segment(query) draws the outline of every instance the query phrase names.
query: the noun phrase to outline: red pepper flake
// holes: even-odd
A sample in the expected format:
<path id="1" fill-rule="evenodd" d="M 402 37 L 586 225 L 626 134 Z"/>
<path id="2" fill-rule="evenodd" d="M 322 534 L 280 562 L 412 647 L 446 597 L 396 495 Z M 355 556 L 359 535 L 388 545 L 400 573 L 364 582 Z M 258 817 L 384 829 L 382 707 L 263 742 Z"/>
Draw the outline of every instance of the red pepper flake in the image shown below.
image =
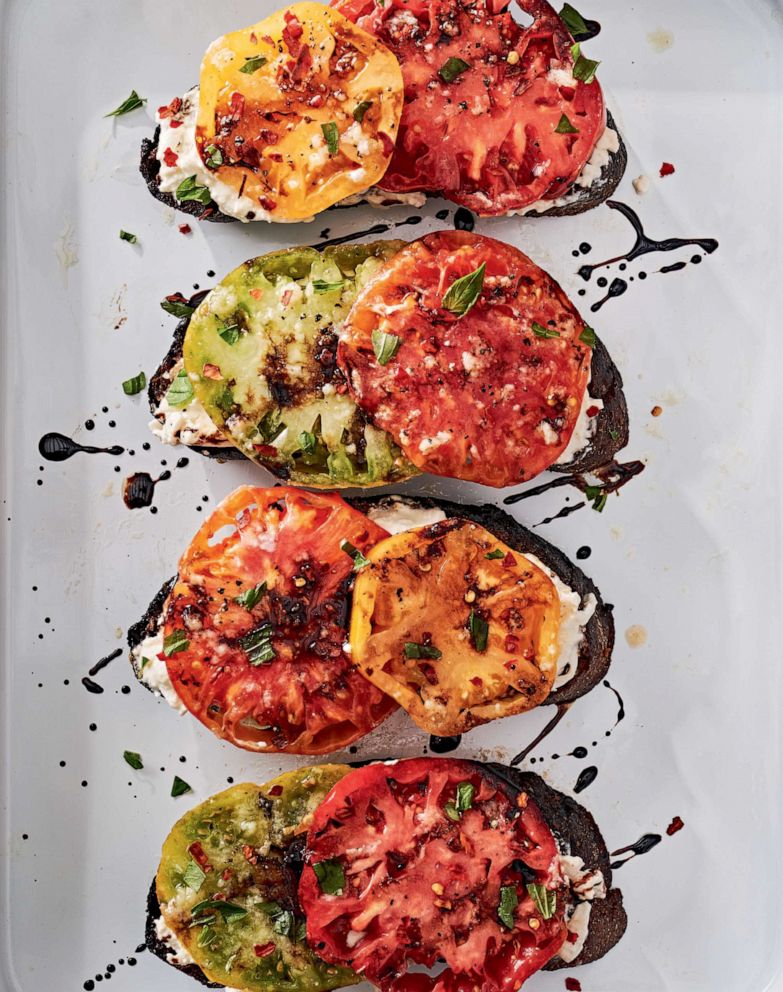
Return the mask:
<path id="1" fill-rule="evenodd" d="M 245 105 L 245 99 L 244 95 L 236 91 L 231 94 L 229 104 L 229 108 L 232 116 L 237 119 L 241 116 L 244 111 Z"/>
<path id="2" fill-rule="evenodd" d="M 509 634 L 505 637 L 504 646 L 506 653 L 513 654 L 517 653 L 519 643 L 517 637 Z"/>
<path id="3" fill-rule="evenodd" d="M 302 37 L 304 30 L 296 15 L 290 11 L 286 11 L 284 17 L 286 25 L 282 32 L 282 37 L 292 57 L 297 58 L 301 51 L 302 46 L 299 40 Z"/>
<path id="4" fill-rule="evenodd" d="M 474 677 L 469 680 L 474 687 L 480 688 L 484 685 L 483 680 L 479 677 Z"/>
<path id="5" fill-rule="evenodd" d="M 231 878 L 233 873 L 230 868 L 226 868 L 222 873 L 221 877 L 223 881 L 227 881 Z"/>
<path id="6" fill-rule="evenodd" d="M 252 846 L 248 845 L 243 845 L 243 854 L 247 862 L 251 864 L 257 864 L 258 858 L 255 850 Z"/>
<path id="7" fill-rule="evenodd" d="M 568 992 L 581 992 L 582 988 L 580 983 L 577 979 L 569 977 L 565 979 L 565 987 Z"/>
<path id="8" fill-rule="evenodd" d="M 253 445 L 254 449 L 260 454 L 264 456 L 273 458 L 278 456 L 279 452 L 274 446 L 261 444 L 263 445 Z"/>
<path id="9" fill-rule="evenodd" d="M 324 102 L 324 98 L 323 94 L 318 93 L 320 94 L 316 94 L 308 100 L 308 105 L 314 108 L 318 108 L 322 106 Z"/>
<path id="10" fill-rule="evenodd" d="M 288 306 L 293 296 L 293 289 L 288 289 L 284 291 L 281 297 L 281 303 L 284 308 Z"/>
<path id="11" fill-rule="evenodd" d="M 264 210 L 270 211 L 274 210 L 277 202 L 266 196 L 262 196 L 258 197 L 258 201 L 261 206 Z"/>
<path id="12" fill-rule="evenodd" d="M 167 147 L 164 151 L 163 157 L 165 165 L 169 167 L 173 167 L 177 165 L 178 160 L 178 156 L 172 149 Z"/>
<path id="13" fill-rule="evenodd" d="M 586 412 L 588 417 L 593 417 L 597 416 L 600 411 L 600 407 L 595 406 L 588 407 Z"/>
<path id="14" fill-rule="evenodd" d="M 675 167 L 672 163 L 664 162 L 660 168 L 660 175 L 662 178 L 671 175 L 675 173 Z"/>
<path id="15" fill-rule="evenodd" d="M 274 785 L 268 792 L 269 796 L 275 797 L 279 797 L 283 792 L 283 787 L 280 785 Z"/>
<path id="16" fill-rule="evenodd" d="M 249 39 L 252 44 L 257 44 L 257 40 L 258 40 L 256 35 L 255 32 L 251 32 Z"/>
<path id="17" fill-rule="evenodd" d="M 685 825 L 683 820 L 679 816 L 675 816 L 667 828 L 666 832 L 668 836 L 672 836 L 681 830 Z"/>
<path id="18" fill-rule="evenodd" d="M 263 297 L 263 291 L 257 288 L 252 288 L 249 292 L 252 298 L 259 300 Z"/>
<path id="19" fill-rule="evenodd" d="M 192 229 L 189 224 L 185 223 L 178 225 L 178 229 L 181 234 L 186 235 L 192 233 Z"/>
<path id="20" fill-rule="evenodd" d="M 173 129 L 175 129 L 181 127 L 183 122 L 178 120 L 171 120 L 169 126 Z"/>
<path id="21" fill-rule="evenodd" d="M 510 671 L 514 671 L 516 669 L 517 659 L 513 659 L 505 663 L 504 667 Z"/>
<path id="22" fill-rule="evenodd" d="M 508 568 L 512 568 L 516 565 L 516 560 L 513 554 L 509 551 L 503 560 L 503 567 Z"/>
<path id="23" fill-rule="evenodd" d="M 258 944 L 254 945 L 254 952 L 257 957 L 262 958 L 268 956 L 273 953 L 275 949 L 275 945 L 272 941 L 263 945 Z"/>
<path id="24" fill-rule="evenodd" d="M 201 867 L 203 871 L 208 873 L 213 870 L 213 868 L 209 861 L 207 856 L 199 842 L 194 842 L 188 847 L 188 851 L 191 855 L 196 863 Z"/>
<path id="25" fill-rule="evenodd" d="M 577 943 L 579 936 L 576 932 L 570 931 L 569 932 L 566 938 L 566 942 L 573 944 Z"/>
<path id="26" fill-rule="evenodd" d="M 378 132 L 378 138 L 381 142 L 384 156 L 391 156 L 394 151 L 395 146 L 392 138 L 384 132 Z"/>
<path id="27" fill-rule="evenodd" d="M 214 381 L 221 381 L 223 378 L 220 368 L 213 364 L 205 363 L 202 369 L 203 376 Z"/>
<path id="28" fill-rule="evenodd" d="M 275 43 L 274 39 L 269 35 L 268 34 L 263 36 L 262 35 L 262 40 L 270 44 L 274 45 Z"/>
<path id="29" fill-rule="evenodd" d="M 170 118 L 180 111 L 182 107 L 182 99 L 179 97 L 175 97 L 169 105 L 160 107 L 158 109 L 158 116 L 162 119 L 166 119 Z"/>

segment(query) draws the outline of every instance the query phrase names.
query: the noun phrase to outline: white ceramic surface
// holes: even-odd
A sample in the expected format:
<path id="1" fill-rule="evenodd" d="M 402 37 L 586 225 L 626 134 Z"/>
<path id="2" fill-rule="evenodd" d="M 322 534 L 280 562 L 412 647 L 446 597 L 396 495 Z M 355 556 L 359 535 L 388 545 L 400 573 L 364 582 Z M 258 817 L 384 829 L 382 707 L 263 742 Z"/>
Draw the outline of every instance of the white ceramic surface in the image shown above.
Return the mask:
<path id="1" fill-rule="evenodd" d="M 363 209 L 332 214 L 308 226 L 198 225 L 184 238 L 165 209 L 147 195 L 136 169 L 139 141 L 151 128 L 151 112 L 195 81 L 201 53 L 213 37 L 256 20 L 273 5 L 249 0 L 6 0 L 1 4 L 2 336 L 2 664 L 0 987 L 6 992 L 74 991 L 143 940 L 144 900 L 164 835 L 182 810 L 223 787 L 227 778 L 264 780 L 294 760 L 244 754 L 216 741 L 192 719 L 179 717 L 136 685 L 123 658 L 99 675 L 105 694 L 89 695 L 79 681 L 95 661 L 118 646 L 204 516 L 195 509 L 207 494 L 212 505 L 239 483 L 264 478 L 249 465 L 219 465 L 197 458 L 157 490 L 158 515 L 124 509 L 120 481 L 134 468 L 155 471 L 171 450 L 142 451 L 148 415 L 143 397 L 125 398 L 119 384 L 143 367 L 150 374 L 168 345 L 173 324 L 157 305 L 163 295 L 221 275 L 252 254 L 366 227 L 377 215 Z M 578 6 L 603 23 L 603 32 L 589 47 L 632 155 L 618 198 L 634 205 L 653 236 L 715 236 L 722 244 L 713 256 L 676 274 L 652 274 L 675 256 L 644 258 L 627 269 L 651 273 L 593 319 L 625 376 L 632 423 L 629 457 L 644 458 L 648 469 L 600 514 L 583 510 L 541 531 L 572 556 L 582 544 L 594 549 L 585 565 L 617 612 L 618 642 L 610 679 L 625 697 L 627 717 L 607 740 L 617 710 L 613 695 L 602 687 L 580 702 L 537 755 L 550 781 L 568 791 L 587 762 L 599 766 L 598 779 L 582 796 L 615 849 L 682 816 L 686 828 L 618 872 L 630 918 L 627 936 L 606 959 L 575 974 L 588 992 L 752 992 L 783 987 L 780 911 L 781 847 L 781 561 L 779 432 L 781 321 L 779 316 L 783 11 L 781 0 L 657 0 L 653 3 L 586 0 Z M 633 237 L 623 218 L 604 207 L 571 220 L 483 222 L 478 229 L 520 245 L 579 299 L 574 246 L 589 240 L 594 260 L 626 250 Z M 550 713 L 545 710 L 486 727 L 464 738 L 461 753 L 507 757 L 532 738 Z M 93 443 L 132 446 L 136 457 L 81 456 L 59 465 L 40 461 L 37 439 L 52 428 Z M 135 967 L 117 966 L 111 992 L 186 990 L 189 981 L 144 952 Z M 361 747 L 361 755 L 417 754 L 427 741 L 399 716 Z M 518 518 L 534 524 L 563 505 L 562 491 L 519 504 Z M 113 122 L 102 117 L 134 88 L 150 100 L 146 110 Z M 495 492 L 424 480 L 413 488 L 475 499 L 499 499 Z M 173 801 L 168 793 L 175 772 L 191 782 L 195 794 Z M 530 990 L 563 989 L 561 973 L 533 977 Z M 646 629 L 647 644 L 631 649 L 623 633 L 634 624 Z M 141 751 L 146 769 L 134 773 L 122 760 L 123 749 Z M 643 172 L 651 177 L 651 192 L 637 197 L 630 181 Z M 596 739 L 586 762 L 566 755 Z M 138 234 L 138 247 L 118 240 L 120 227 Z M 432 203 L 418 232 L 437 228 Z M 675 176 L 657 178 L 662 161 L 676 164 Z M 586 307 L 600 295 L 593 282 L 581 303 Z M 98 424 L 89 436 L 80 426 L 89 416 Z"/>

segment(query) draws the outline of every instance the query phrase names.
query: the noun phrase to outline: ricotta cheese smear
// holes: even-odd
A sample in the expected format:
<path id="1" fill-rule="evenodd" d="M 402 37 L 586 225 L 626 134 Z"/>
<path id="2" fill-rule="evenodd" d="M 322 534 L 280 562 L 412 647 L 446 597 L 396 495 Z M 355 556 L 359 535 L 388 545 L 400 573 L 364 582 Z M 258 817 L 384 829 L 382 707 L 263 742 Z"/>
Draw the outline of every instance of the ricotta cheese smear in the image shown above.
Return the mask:
<path id="1" fill-rule="evenodd" d="M 181 714 L 187 713 L 188 711 L 175 689 L 170 679 L 165 661 L 159 657 L 163 652 L 163 613 L 158 619 L 158 627 L 156 631 L 146 637 L 136 648 L 132 649 L 131 654 L 139 680 L 143 683 L 156 695 L 160 696 L 173 708 Z M 145 657 L 148 661 L 142 666 L 142 661 Z"/>

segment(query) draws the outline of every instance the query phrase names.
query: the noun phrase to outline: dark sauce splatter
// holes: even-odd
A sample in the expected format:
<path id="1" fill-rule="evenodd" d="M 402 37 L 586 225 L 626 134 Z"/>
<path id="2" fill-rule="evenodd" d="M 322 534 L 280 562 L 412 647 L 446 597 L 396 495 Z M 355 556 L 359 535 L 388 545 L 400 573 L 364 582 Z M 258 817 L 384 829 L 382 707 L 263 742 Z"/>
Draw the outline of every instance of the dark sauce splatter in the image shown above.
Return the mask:
<path id="1" fill-rule="evenodd" d="M 106 447 L 98 447 L 83 445 L 64 435 L 56 432 L 51 432 L 42 436 L 39 442 L 38 449 L 42 457 L 50 461 L 60 462 L 68 459 L 78 453 L 93 454 L 104 453 L 114 456 L 123 454 L 124 448 L 117 445 Z"/>
<path id="2" fill-rule="evenodd" d="M 104 688 L 87 676 L 86 676 L 81 679 L 82 685 L 86 688 L 88 692 L 95 694 L 100 694 L 104 692 Z"/>
<path id="3" fill-rule="evenodd" d="M 628 290 L 628 284 L 626 280 L 618 277 L 613 280 L 609 287 L 606 295 L 602 298 L 591 305 L 591 312 L 599 312 L 605 304 L 610 300 L 623 295 Z"/>
<path id="4" fill-rule="evenodd" d="M 581 771 L 574 787 L 574 793 L 579 794 L 590 786 L 596 780 L 598 773 L 598 768 L 595 766 L 588 766 Z"/>
<path id="5" fill-rule="evenodd" d="M 684 828 L 684 822 L 679 816 L 675 816 L 667 828 L 666 831 L 667 836 L 673 836 Z"/>
<path id="6" fill-rule="evenodd" d="M 461 742 L 461 735 L 445 737 L 440 737 L 432 734 L 429 739 L 429 750 L 437 754 L 443 754 L 451 752 L 458 748 Z"/>
<path id="7" fill-rule="evenodd" d="M 470 211 L 463 207 L 459 207 L 455 212 L 453 220 L 454 229 L 470 232 L 474 230 L 475 226 L 475 217 Z"/>
<path id="8" fill-rule="evenodd" d="M 171 478 L 171 471 L 165 470 L 157 479 L 153 479 L 149 473 L 144 472 L 136 473 L 125 480 L 123 486 L 123 499 L 127 509 L 140 509 L 152 506 L 156 485 Z"/>
<path id="9" fill-rule="evenodd" d="M 618 491 L 635 477 L 643 472 L 645 467 L 641 461 L 634 461 L 623 463 L 613 461 L 590 472 L 591 476 L 598 477 L 601 483 L 600 490 L 608 494 Z M 555 478 L 547 482 L 508 496 L 504 500 L 504 504 L 512 505 L 529 498 L 540 495 L 550 490 L 566 486 L 572 486 L 584 493 L 591 484 L 582 473 L 572 473 Z"/>
<path id="10" fill-rule="evenodd" d="M 571 705 L 570 703 L 565 703 L 557 706 L 556 712 L 554 716 L 546 725 L 534 740 L 523 750 L 516 755 L 510 762 L 510 766 L 516 766 L 525 760 L 532 750 L 533 750 L 550 734 L 551 734 L 569 710 Z"/>
<path id="11" fill-rule="evenodd" d="M 412 215 L 401 221 L 390 224 L 377 224 L 367 229 L 327 240 L 323 240 L 314 245 L 310 246 L 318 250 L 328 247 L 357 241 L 363 237 L 386 233 L 393 228 L 398 228 L 408 226 L 414 226 L 420 224 L 423 219 L 420 215 Z"/>
<path id="12" fill-rule="evenodd" d="M 617 870 L 634 858 L 647 853 L 660 843 L 663 837 L 659 834 L 649 833 L 644 835 L 635 843 L 611 852 L 612 857 L 625 854 L 629 854 L 629 856 L 621 860 L 612 862 L 610 866 L 613 870 Z"/>
<path id="13" fill-rule="evenodd" d="M 679 262 L 666 266 L 662 267 L 659 271 L 659 273 L 664 274 L 680 271 L 685 268 L 686 268 L 687 264 L 686 262 Z"/>
<path id="14" fill-rule="evenodd" d="M 604 687 L 608 688 L 616 697 L 618 705 L 618 710 L 616 720 L 614 727 L 616 728 L 625 717 L 625 711 L 623 698 L 618 691 L 610 684 L 608 680 L 604 680 L 603 683 Z M 610 735 L 611 731 L 606 732 L 606 736 Z"/>
<path id="15" fill-rule="evenodd" d="M 118 648 L 108 655 L 102 658 L 94 665 L 90 668 L 88 673 L 91 677 L 97 675 L 100 671 L 106 667 L 114 660 L 122 655 L 124 651 L 120 648 Z"/>
<path id="16" fill-rule="evenodd" d="M 582 992 L 582 988 L 581 984 L 578 979 L 571 977 L 567 977 L 565 980 L 565 989 L 569 992 Z"/>
<path id="17" fill-rule="evenodd" d="M 446 208 L 437 211 L 435 215 L 436 219 L 441 220 L 445 220 L 449 217 L 450 210 Z"/>
<path id="18" fill-rule="evenodd" d="M 581 509 L 587 504 L 583 502 L 569 506 L 565 506 L 555 514 L 545 518 L 534 526 L 534 528 L 547 525 L 559 519 L 568 517 L 573 513 Z"/>
<path id="19" fill-rule="evenodd" d="M 576 555 L 577 560 L 584 560 L 589 559 L 592 553 L 592 549 L 588 546 L 582 546 L 577 550 Z"/>

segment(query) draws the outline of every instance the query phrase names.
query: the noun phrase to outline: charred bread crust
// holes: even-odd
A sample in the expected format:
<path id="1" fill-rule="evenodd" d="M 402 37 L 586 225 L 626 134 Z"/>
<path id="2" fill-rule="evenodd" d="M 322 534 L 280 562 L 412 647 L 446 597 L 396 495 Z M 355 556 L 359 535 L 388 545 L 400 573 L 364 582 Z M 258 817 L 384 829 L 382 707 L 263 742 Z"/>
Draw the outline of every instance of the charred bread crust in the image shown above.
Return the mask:
<path id="1" fill-rule="evenodd" d="M 554 206 L 542 211 L 533 211 L 524 215 L 532 217 L 561 217 L 578 215 L 601 205 L 614 194 L 626 171 L 628 159 L 627 150 L 621 134 L 610 112 L 607 109 L 607 126 L 617 133 L 619 141 L 619 149 L 611 154 L 609 162 L 602 170 L 601 176 L 588 187 L 572 186 L 566 195 L 570 202 L 561 206 Z"/>
<path id="2" fill-rule="evenodd" d="M 611 155 L 608 165 L 603 169 L 600 177 L 588 187 L 584 188 L 573 185 L 568 192 L 569 202 L 561 206 L 554 206 L 543 211 L 534 211 L 524 216 L 539 217 L 560 217 L 577 215 L 599 206 L 614 194 L 627 168 L 627 149 L 611 114 L 607 110 L 607 125 L 617 132 L 619 140 L 619 150 Z M 199 220 L 221 223 L 236 222 L 236 218 L 222 214 L 213 200 L 207 206 L 193 201 L 178 202 L 173 195 L 160 190 L 160 162 L 158 157 L 159 125 L 151 138 L 144 138 L 141 145 L 140 172 L 150 193 L 156 199 L 167 206 L 188 214 Z M 336 204 L 335 209 L 345 209 L 359 204 Z M 428 199 L 441 199 L 426 194 Z"/>
<path id="3" fill-rule="evenodd" d="M 589 692 L 605 677 L 610 665 L 615 635 L 613 615 L 594 583 L 564 554 L 548 542 L 523 526 L 503 510 L 493 505 L 467 505 L 434 498 L 405 496 L 405 500 L 425 508 L 440 508 L 448 518 L 457 517 L 470 520 L 484 527 L 505 543 L 522 553 L 532 553 L 565 584 L 579 594 L 583 606 L 589 595 L 594 595 L 596 602 L 595 611 L 585 627 L 576 675 L 559 689 L 553 690 L 542 705 L 558 705 L 572 702 Z M 351 505 L 365 513 L 390 498 L 373 496 L 347 499 Z"/>
<path id="4" fill-rule="evenodd" d="M 562 853 L 581 857 L 586 865 L 602 872 L 607 888 L 607 898 L 593 900 L 588 935 L 584 946 L 578 957 L 568 963 L 557 957 L 545 965 L 545 970 L 556 970 L 584 965 L 602 958 L 622 938 L 627 926 L 627 917 L 623 904 L 622 891 L 612 888 L 612 873 L 609 853 L 599 828 L 591 814 L 573 799 L 551 788 L 538 775 L 491 762 L 482 767 L 519 791 L 524 791 L 535 801 L 558 842 Z"/>
<path id="5" fill-rule="evenodd" d="M 152 600 L 141 618 L 129 628 L 127 635 L 127 642 L 129 649 L 131 663 L 137 678 L 141 681 L 137 662 L 132 653 L 147 637 L 155 634 L 159 629 L 165 603 L 176 582 L 177 575 L 165 581 Z M 154 691 L 148 686 L 142 682 L 149 691 Z"/>
<path id="6" fill-rule="evenodd" d="M 592 355 L 590 380 L 588 391 L 590 398 L 603 400 L 603 407 L 596 417 L 594 432 L 587 445 L 569 462 L 550 466 L 550 471 L 558 473 L 587 472 L 596 469 L 611 462 L 620 450 L 629 443 L 629 421 L 622 377 L 603 343 L 596 337 Z"/>
<path id="7" fill-rule="evenodd" d="M 223 986 L 211 982 L 196 963 L 184 965 L 176 963 L 170 957 L 172 951 L 168 944 L 159 938 L 156 929 L 156 921 L 161 915 L 161 909 L 156 890 L 156 879 L 152 880 L 147 899 L 147 913 L 145 931 L 145 941 L 147 949 L 166 964 L 187 975 L 208 988 L 217 989 L 223 988 Z"/>

